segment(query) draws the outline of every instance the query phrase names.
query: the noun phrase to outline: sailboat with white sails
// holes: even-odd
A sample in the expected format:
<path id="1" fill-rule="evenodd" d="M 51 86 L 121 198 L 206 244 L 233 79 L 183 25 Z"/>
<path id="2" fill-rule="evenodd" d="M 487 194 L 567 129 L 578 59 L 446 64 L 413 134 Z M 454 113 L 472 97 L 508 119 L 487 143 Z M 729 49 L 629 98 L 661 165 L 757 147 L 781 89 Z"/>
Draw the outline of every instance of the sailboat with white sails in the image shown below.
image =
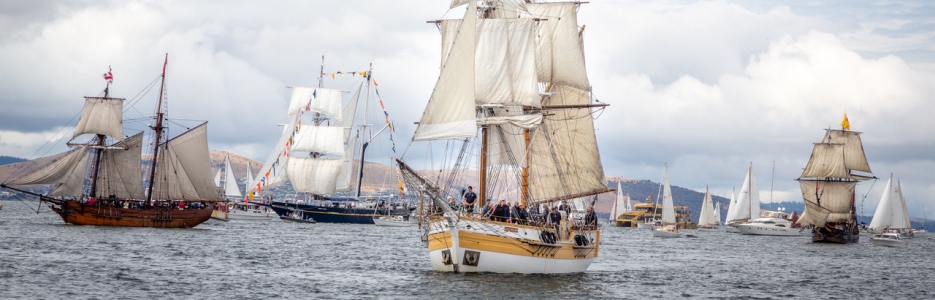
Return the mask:
<path id="1" fill-rule="evenodd" d="M 907 209 L 904 200 L 901 196 L 901 189 L 899 189 L 899 183 L 893 185 L 893 178 L 892 173 L 882 193 L 881 199 L 870 223 L 868 226 L 871 231 L 878 233 L 884 230 L 888 232 L 908 232 L 911 228 L 910 221 Z"/>
<path id="2" fill-rule="evenodd" d="M 318 87 L 293 87 L 287 114 L 289 120 L 278 143 L 249 187 L 248 201 L 256 201 L 259 197 L 281 217 L 301 216 L 305 220 L 312 219 L 320 223 L 348 223 L 373 224 L 373 214 L 385 204 L 389 205 L 388 198 L 362 196 L 361 189 L 367 146 L 381 133 L 386 130 L 392 131 L 385 109 L 386 125 L 376 132 L 367 121 L 371 90 L 375 86 L 371 71 L 345 72 L 356 78 L 359 74 L 362 81 L 347 103 L 342 100 L 344 91 L 320 87 L 325 75 L 323 63 Z M 270 189 L 289 182 L 296 193 L 294 199 L 263 197 L 264 193 L 269 194 Z M 409 216 L 410 209 L 403 205 L 394 205 L 388 215 L 395 216 Z M 400 187 L 399 196 L 404 191 Z M 307 111 L 310 118 L 305 117 Z"/>
<path id="3" fill-rule="evenodd" d="M 664 166 L 662 201 L 662 211 L 661 226 L 652 229 L 652 233 L 654 237 L 658 237 L 671 238 L 680 237 L 682 233 L 679 230 L 677 223 L 673 199 L 667 169 L 667 165 Z"/>
<path id="4" fill-rule="evenodd" d="M 706 231 L 714 231 L 718 230 L 719 220 L 719 213 L 716 209 L 712 204 L 712 197 L 708 188 L 706 186 L 706 190 L 699 217 L 697 225 L 699 230 Z M 719 206 L 716 208 L 719 209 Z"/>
<path id="5" fill-rule="evenodd" d="M 586 207 L 575 207 L 567 218 L 556 210 L 540 216 L 538 208 L 563 202 L 592 207 L 598 194 L 609 192 L 600 160 L 593 121 L 594 109 L 606 106 L 593 99 L 584 64 L 582 30 L 577 23 L 578 2 L 527 3 L 523 1 L 484 1 L 481 7 L 473 0 L 454 0 L 452 7 L 468 6 L 462 19 L 436 21 L 442 34 L 442 63 L 438 80 L 413 137 L 413 141 L 448 141 L 451 157 L 438 177 L 430 177 L 419 173 L 402 160 L 398 160 L 408 188 L 424 196 L 431 207 L 423 220 L 423 239 L 427 244 L 432 269 L 449 272 L 543 273 L 584 272 L 598 255 L 601 233 L 597 226 L 582 221 L 597 219 L 577 216 Z M 452 209 L 444 200 L 455 193 L 472 157 L 479 157 L 477 169 L 480 208 L 489 199 L 509 198 L 521 208 L 529 206 L 527 218 L 491 220 L 485 216 Z"/>
<path id="6" fill-rule="evenodd" d="M 617 186 L 616 197 L 612 208 L 609 217 L 609 222 L 614 222 L 615 226 L 620 227 L 624 227 L 622 223 L 618 219 L 624 214 L 632 211 L 633 210 L 630 198 L 628 194 L 624 194 L 621 189 L 621 184 L 618 179 Z M 624 226 L 627 228 L 633 228 L 630 226 Z"/>
<path id="7" fill-rule="evenodd" d="M 727 232 L 740 233 L 737 225 L 760 217 L 760 208 L 759 193 L 756 178 L 752 170 L 752 162 L 749 167 L 739 194 L 736 198 L 736 203 L 732 202 L 729 208 L 725 225 Z M 733 194 L 732 199 L 733 202 Z"/>

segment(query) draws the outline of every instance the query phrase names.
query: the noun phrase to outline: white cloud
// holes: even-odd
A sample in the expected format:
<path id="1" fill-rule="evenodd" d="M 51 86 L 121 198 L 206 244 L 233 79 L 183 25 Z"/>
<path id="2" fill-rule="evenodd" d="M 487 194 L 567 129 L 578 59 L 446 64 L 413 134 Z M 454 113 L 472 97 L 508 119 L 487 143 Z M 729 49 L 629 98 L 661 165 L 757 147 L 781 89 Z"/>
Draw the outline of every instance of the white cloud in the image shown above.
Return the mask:
<path id="1" fill-rule="evenodd" d="M 775 201 L 797 200 L 800 194 L 795 181 L 822 129 L 836 125 L 846 110 L 855 129 L 864 132 L 864 144 L 873 169 L 879 177 L 892 172 L 901 177 L 911 209 L 932 200 L 935 176 L 924 171 L 935 165 L 932 98 L 935 94 L 935 44 L 929 3 L 816 3 L 700 1 L 644 2 L 626 1 L 595 1 L 580 8 L 579 23 L 586 24 L 585 37 L 588 68 L 596 97 L 612 104 L 596 122 L 606 174 L 659 180 L 662 164 L 668 161 L 673 184 L 700 190 L 708 184 L 715 193 L 723 196 L 740 183 L 751 161 L 760 181 L 761 199 L 767 199 L 771 164 L 776 160 Z M 210 147 L 264 159 L 277 139 L 289 91 L 286 85 L 316 85 L 321 55 L 326 55 L 325 72 L 363 70 L 373 61 L 374 75 L 397 130 L 397 148 L 404 149 L 437 78 L 440 38 L 434 26 L 423 22 L 446 15 L 445 4 L 426 5 L 423 1 L 280 2 L 274 5 L 252 1 L 137 1 L 87 5 L 83 3 L 34 2 L 30 5 L 0 4 L 0 115 L 0 155 L 29 156 L 50 133 L 79 113 L 84 95 L 98 95 L 105 85 L 99 75 L 112 65 L 116 78 L 111 95 L 131 99 L 159 75 L 163 54 L 169 52 L 167 92 L 171 117 L 209 121 Z M 152 89 L 126 114 L 129 119 L 152 114 L 157 90 Z M 328 87 L 351 89 L 355 83 L 341 78 L 324 82 Z M 141 130 L 146 120 L 127 124 Z"/>

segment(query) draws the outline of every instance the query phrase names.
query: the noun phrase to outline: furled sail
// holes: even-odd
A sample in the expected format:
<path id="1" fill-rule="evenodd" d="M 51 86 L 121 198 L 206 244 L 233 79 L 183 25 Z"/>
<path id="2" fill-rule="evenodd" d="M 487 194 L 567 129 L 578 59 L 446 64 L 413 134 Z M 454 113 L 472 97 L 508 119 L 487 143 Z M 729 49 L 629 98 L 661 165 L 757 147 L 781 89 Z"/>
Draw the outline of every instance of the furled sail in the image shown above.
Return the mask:
<path id="1" fill-rule="evenodd" d="M 806 167 L 801 176 L 803 178 L 851 178 L 851 177 L 845 166 L 844 151 L 845 149 L 844 144 L 836 143 L 818 143 L 814 145 L 812 154 Z"/>
<path id="2" fill-rule="evenodd" d="M 292 145 L 292 151 L 299 152 L 313 152 L 343 156 L 345 152 L 345 144 L 347 141 L 345 138 L 346 128 L 334 126 L 303 126 L 296 136 Z"/>
<path id="3" fill-rule="evenodd" d="M 469 6 L 460 25 L 453 42 L 449 53 L 424 112 L 413 136 L 413 140 L 431 140 L 463 138 L 476 136 L 477 129 L 475 121 L 474 80 L 474 70 L 476 3 L 470 1 Z"/>
<path id="4" fill-rule="evenodd" d="M 538 18 L 543 19 L 537 29 L 537 59 L 538 81 L 547 82 L 573 87 L 581 90 L 590 91 L 590 86 L 586 71 L 583 47 L 583 40 L 579 32 L 577 21 L 577 3 L 571 2 L 553 2 L 551 3 L 537 3 L 525 4 L 529 14 L 522 13 L 524 18 Z"/>
<path id="5" fill-rule="evenodd" d="M 124 99 L 119 98 L 85 97 L 86 101 L 74 133 L 73 138 L 83 134 L 100 134 L 105 135 L 120 141 L 124 140 L 122 121 L 123 103 Z"/>
<path id="6" fill-rule="evenodd" d="M 103 198 L 113 195 L 122 199 L 145 199 L 144 188 L 143 190 L 141 155 L 143 140 L 143 134 L 139 133 L 127 139 L 123 143 L 128 149 L 105 149 L 101 157 L 101 162 L 97 182 L 96 197 Z"/>
<path id="7" fill-rule="evenodd" d="M 803 181 L 799 182 L 804 199 L 813 203 L 829 211 L 826 222 L 846 222 L 850 220 L 850 216 L 854 190 L 856 186 L 857 182 L 851 181 Z M 807 207 L 806 211 L 809 211 L 809 216 L 813 218 L 817 217 L 809 210 L 812 208 Z M 818 226 L 824 225 L 820 224 L 811 223 Z"/>
<path id="8" fill-rule="evenodd" d="M 577 195 L 588 195 L 608 191 L 607 187 L 604 183 L 604 173 L 601 163 L 590 108 L 571 108 L 550 111 L 551 115 L 545 116 L 541 126 L 537 128 L 535 133 L 531 133 L 531 140 L 529 150 L 529 179 L 531 199 L 535 201 L 547 201 L 566 198 L 573 198 Z M 543 105 L 585 105 L 590 103 L 588 92 L 568 86 L 553 86 L 551 96 L 547 97 Z"/>
<path id="9" fill-rule="evenodd" d="M 842 130 L 828 130 L 822 142 L 828 142 L 830 137 L 830 143 L 835 143 L 844 144 L 843 155 L 844 162 L 846 169 L 851 170 L 869 173 L 872 173 L 865 155 L 859 132 Z"/>
<path id="10" fill-rule="evenodd" d="M 203 123 L 176 137 L 161 146 L 162 150 L 157 164 L 152 198 L 162 200 L 223 200 L 212 180 L 207 141 L 207 123 Z"/>
<path id="11" fill-rule="evenodd" d="M 226 168 L 226 172 L 225 193 L 226 196 L 237 197 L 241 197 L 243 196 L 240 191 L 239 187 L 237 184 L 236 178 L 234 175 L 232 167 L 228 155 L 225 159 Z"/>
<path id="12" fill-rule="evenodd" d="M 477 104 L 496 104 L 519 105 L 538 107 L 540 103 L 537 82 L 535 42 L 535 22 L 531 19 L 479 19 L 476 25 L 476 43 L 474 72 L 475 80 L 475 100 Z M 441 25 L 443 38 L 443 51 L 449 49 L 455 37 L 453 28 L 457 28 L 462 20 L 444 20 Z M 448 53 L 442 52 L 442 65 L 446 61 Z"/>
<path id="13" fill-rule="evenodd" d="M 662 202 L 662 222 L 669 224 L 676 224 L 676 217 L 673 198 L 666 166 L 664 169 L 663 187 Z"/>
<path id="14" fill-rule="evenodd" d="M 288 177 L 295 191 L 309 193 L 319 195 L 334 195 L 336 188 L 337 179 L 341 169 L 342 160 L 337 160 L 293 157 L 288 160 L 286 171 Z"/>

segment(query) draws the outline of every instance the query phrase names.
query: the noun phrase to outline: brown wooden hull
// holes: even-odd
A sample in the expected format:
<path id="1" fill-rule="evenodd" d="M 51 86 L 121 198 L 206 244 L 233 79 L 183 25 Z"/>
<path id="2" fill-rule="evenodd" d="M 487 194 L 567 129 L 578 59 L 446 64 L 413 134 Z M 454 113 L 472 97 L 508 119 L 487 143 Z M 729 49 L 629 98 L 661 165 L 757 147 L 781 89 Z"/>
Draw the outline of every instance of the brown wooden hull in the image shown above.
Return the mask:
<path id="1" fill-rule="evenodd" d="M 67 224 L 127 227 L 179 228 L 192 228 L 210 219 L 213 210 L 208 208 L 202 209 L 189 209 L 183 210 L 164 208 L 152 208 L 136 209 L 89 205 L 71 201 L 65 201 L 52 206 L 53 210 L 60 215 Z"/>

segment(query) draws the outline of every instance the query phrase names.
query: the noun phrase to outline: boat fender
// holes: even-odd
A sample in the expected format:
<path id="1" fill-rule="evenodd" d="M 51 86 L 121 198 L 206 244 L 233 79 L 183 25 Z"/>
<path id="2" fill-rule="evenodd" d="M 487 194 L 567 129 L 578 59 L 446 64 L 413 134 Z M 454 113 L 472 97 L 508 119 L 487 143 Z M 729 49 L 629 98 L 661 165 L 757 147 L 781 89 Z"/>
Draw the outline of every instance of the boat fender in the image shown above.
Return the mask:
<path id="1" fill-rule="evenodd" d="M 576 235 L 575 235 L 574 239 L 577 246 L 588 246 L 590 242 L 589 241 L 584 235 L 578 234 Z"/>
<path id="2" fill-rule="evenodd" d="M 554 233 L 546 231 L 542 231 L 541 233 L 540 231 L 540 240 L 545 243 L 550 244 L 555 244 L 556 239 Z"/>

